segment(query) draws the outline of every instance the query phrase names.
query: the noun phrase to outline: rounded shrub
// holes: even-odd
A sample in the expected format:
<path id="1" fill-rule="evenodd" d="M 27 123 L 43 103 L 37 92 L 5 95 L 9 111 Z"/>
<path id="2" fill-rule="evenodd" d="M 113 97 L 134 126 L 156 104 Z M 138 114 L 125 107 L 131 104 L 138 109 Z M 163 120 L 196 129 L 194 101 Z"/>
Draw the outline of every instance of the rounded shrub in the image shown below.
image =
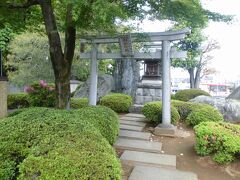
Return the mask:
<path id="1" fill-rule="evenodd" d="M 26 93 L 15 93 L 13 94 L 9 94 L 7 97 L 7 101 L 8 109 L 16 109 L 29 107 L 28 94 Z"/>
<path id="2" fill-rule="evenodd" d="M 63 179 L 73 179 L 90 180 L 88 179 L 96 180 L 103 179 L 109 180 L 113 179 L 120 180 L 121 178 L 121 168 L 119 160 L 116 156 L 115 152 L 106 140 L 97 134 L 85 133 L 80 134 L 72 134 L 63 138 L 57 139 L 57 141 L 54 140 L 46 141 L 33 151 L 31 155 L 26 158 L 20 166 L 20 175 L 19 179 L 50 179 L 54 180 Z M 40 154 L 38 148 L 42 151 Z M 74 144 L 72 141 L 74 138 Z M 42 148 L 45 150 L 43 152 Z"/>
<path id="3" fill-rule="evenodd" d="M 224 120 L 223 117 L 223 116 L 218 110 L 213 107 L 209 106 L 205 106 L 198 109 L 193 110 L 187 117 L 186 120 L 186 124 L 194 126 L 200 124 L 202 122 L 211 121 L 216 122 L 220 122 Z"/>
<path id="4" fill-rule="evenodd" d="M 201 95 L 210 96 L 210 94 L 202 90 L 198 89 L 188 89 L 184 90 L 181 90 L 176 93 L 174 97 L 176 101 L 177 100 L 184 101 L 188 101 L 196 97 Z"/>
<path id="5" fill-rule="evenodd" d="M 128 110 L 131 106 L 132 104 L 132 97 L 128 95 L 124 94 L 117 93 L 113 93 L 105 96 L 100 99 L 100 105 L 105 106 L 110 108 L 116 112 L 120 113 L 121 112 L 128 112 Z"/>
<path id="6" fill-rule="evenodd" d="M 77 116 L 85 122 L 85 121 L 90 123 L 92 124 L 99 130 L 103 137 L 104 137 L 108 140 L 110 144 L 113 144 L 116 140 L 118 136 L 119 132 L 119 124 L 118 115 L 111 109 L 107 107 L 101 106 L 92 106 L 84 108 L 83 108 L 77 111 Z"/>
<path id="7" fill-rule="evenodd" d="M 105 119 L 101 119 L 102 122 L 98 124 L 98 120 L 90 121 L 92 117 L 88 118 L 88 113 L 81 115 L 80 110 L 74 110 L 70 111 L 36 107 L 22 110 L 19 114 L 11 117 L 5 118 L 0 121 L 0 158 L 10 160 L 1 167 L 0 168 L 0 172 L 6 177 L 16 177 L 20 176 L 23 179 L 31 179 L 31 171 L 36 167 L 33 165 L 39 161 L 33 162 L 32 160 L 30 164 L 27 163 L 33 158 L 38 160 L 43 158 L 44 162 L 39 168 L 46 169 L 50 168 L 54 164 L 53 172 L 61 172 L 61 178 L 57 179 L 65 179 L 72 173 L 74 174 L 70 166 L 72 166 L 76 176 L 77 180 L 79 175 L 81 179 L 99 179 L 100 175 L 100 171 L 107 174 L 105 179 L 119 179 L 120 175 L 120 166 L 116 158 L 116 155 L 108 142 L 103 136 L 107 137 L 103 134 L 104 124 L 107 128 L 109 123 L 108 119 L 111 113 L 116 115 L 113 111 L 105 107 L 96 107 L 96 109 L 88 112 L 98 111 L 96 112 L 102 114 L 106 109 Z M 43 177 L 51 177 L 50 179 L 54 178 L 51 174 L 43 173 Z M 89 169 L 96 169 L 96 174 L 91 173 Z M 81 173 L 81 168 L 83 168 L 83 172 L 88 174 L 78 174 Z M 82 162 L 75 163 L 74 159 Z M 42 176 L 35 172 L 35 176 Z M 19 175 L 18 171 L 19 166 L 21 169 Z M 52 173 L 51 172 L 46 170 L 46 172 Z M 67 171 L 61 171 L 65 169 Z"/>
<path id="8" fill-rule="evenodd" d="M 240 151 L 240 125 L 237 125 L 228 123 L 220 122 L 222 123 L 212 122 L 204 122 L 194 127 L 194 128 L 196 136 L 196 143 L 195 148 L 197 153 L 204 156 L 207 155 L 213 155 L 213 160 L 219 163 L 227 163 L 232 161 L 239 157 Z"/>
<path id="9" fill-rule="evenodd" d="M 86 98 L 71 98 L 70 103 L 70 107 L 73 109 L 79 109 L 85 107 L 89 106 L 88 105 L 88 99 Z"/>
<path id="10" fill-rule="evenodd" d="M 199 109 L 203 107 L 210 107 L 211 109 L 211 106 L 206 104 L 196 103 L 191 102 L 187 102 L 176 100 L 172 100 L 171 102 L 173 106 L 177 109 L 180 116 L 181 120 L 186 120 L 187 116 L 193 111 Z"/>
<path id="11" fill-rule="evenodd" d="M 158 101 L 154 101 L 156 102 L 152 102 L 146 103 L 142 109 L 142 112 L 147 119 L 155 123 L 156 124 L 158 124 L 162 122 L 162 102 Z M 176 124 L 180 118 L 180 116 L 176 108 L 172 106 L 171 107 L 171 122 L 172 124 Z"/>

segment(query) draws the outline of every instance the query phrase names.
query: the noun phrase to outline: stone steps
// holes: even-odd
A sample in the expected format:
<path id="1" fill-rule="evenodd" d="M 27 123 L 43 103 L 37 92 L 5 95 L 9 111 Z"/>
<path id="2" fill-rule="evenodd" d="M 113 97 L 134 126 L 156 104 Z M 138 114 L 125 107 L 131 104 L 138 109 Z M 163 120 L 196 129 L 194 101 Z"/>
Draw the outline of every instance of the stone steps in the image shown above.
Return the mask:
<path id="1" fill-rule="evenodd" d="M 120 130 L 125 130 L 136 131 L 140 132 L 145 128 L 143 127 L 130 125 L 120 124 Z"/>
<path id="2" fill-rule="evenodd" d="M 139 140 L 123 138 L 120 137 L 115 143 L 114 146 L 116 148 L 127 150 L 138 151 L 144 152 L 161 153 L 162 143 L 158 142 L 153 142 L 149 141 Z"/>
<path id="3" fill-rule="evenodd" d="M 146 125 L 147 120 L 143 115 L 134 113 L 130 113 L 120 117 L 120 127 L 119 138 L 113 146 L 118 149 L 125 150 L 120 158 L 123 168 L 124 166 L 122 177 L 125 180 L 188 180 L 197 180 L 197 175 L 193 173 L 176 170 L 176 155 L 169 155 L 161 154 L 162 143 L 160 142 L 149 141 L 151 137 L 151 133 L 145 132 L 141 132 Z"/>
<path id="4" fill-rule="evenodd" d="M 122 163 L 123 164 L 131 166 L 139 166 L 158 167 L 165 167 L 169 168 L 176 169 L 176 156 L 174 155 L 167 155 L 155 153 L 144 152 L 132 151 L 127 150 L 121 155 L 120 159 Z"/>
<path id="5" fill-rule="evenodd" d="M 147 140 L 149 140 L 151 136 L 151 133 L 143 132 L 132 131 L 126 130 L 120 130 L 119 135 L 121 137 L 132 139 Z"/>
<path id="6" fill-rule="evenodd" d="M 134 113 L 129 113 L 123 116 L 127 117 L 131 117 L 142 118 L 143 117 L 144 118 L 146 117 L 142 114 Z"/>
<path id="7" fill-rule="evenodd" d="M 120 124 L 130 125 L 144 127 L 146 126 L 146 123 L 137 121 L 133 121 L 123 120 L 122 119 L 118 122 L 120 122 Z"/>
<path id="8" fill-rule="evenodd" d="M 169 169 L 165 168 L 149 167 L 145 166 L 136 166 L 133 170 L 128 180 L 198 180 L 197 175 L 193 173 L 176 170 Z"/>
<path id="9" fill-rule="evenodd" d="M 123 116 L 118 119 L 123 120 L 129 121 L 142 122 L 147 122 L 147 119 L 144 117 L 137 117 L 139 118 L 133 117 L 129 117 Z"/>

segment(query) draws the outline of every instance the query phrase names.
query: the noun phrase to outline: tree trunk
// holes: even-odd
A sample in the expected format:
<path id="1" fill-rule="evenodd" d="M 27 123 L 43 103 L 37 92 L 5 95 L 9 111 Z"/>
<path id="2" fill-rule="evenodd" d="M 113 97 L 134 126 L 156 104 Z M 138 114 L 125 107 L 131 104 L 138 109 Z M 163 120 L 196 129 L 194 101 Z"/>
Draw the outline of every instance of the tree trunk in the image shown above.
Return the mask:
<path id="1" fill-rule="evenodd" d="M 193 89 L 195 88 L 194 79 L 194 70 L 195 69 L 192 68 L 188 69 L 188 70 L 190 77 L 190 88 Z"/>
<path id="2" fill-rule="evenodd" d="M 57 27 L 52 5 L 50 0 L 41 0 L 40 3 L 46 30 L 48 37 L 50 48 L 50 52 L 51 60 L 54 71 L 55 79 L 56 103 L 56 107 L 62 109 L 70 109 L 70 82 L 71 68 L 74 51 L 75 45 L 75 41 L 76 31 L 72 24 L 72 8 L 70 4 L 67 8 L 67 12 L 66 21 L 67 27 L 65 35 L 65 53 L 63 53 L 60 38 Z"/>
<path id="3" fill-rule="evenodd" d="M 201 78 L 200 74 L 201 76 L 201 69 L 202 68 L 198 67 L 195 74 L 194 84 L 194 88 L 199 89 L 199 87 Z"/>

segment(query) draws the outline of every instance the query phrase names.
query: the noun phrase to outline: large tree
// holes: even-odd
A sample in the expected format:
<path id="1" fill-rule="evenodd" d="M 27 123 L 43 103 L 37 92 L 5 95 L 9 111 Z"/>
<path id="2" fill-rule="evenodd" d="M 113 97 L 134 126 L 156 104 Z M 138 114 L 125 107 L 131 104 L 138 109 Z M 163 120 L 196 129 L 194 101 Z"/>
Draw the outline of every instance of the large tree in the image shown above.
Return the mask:
<path id="1" fill-rule="evenodd" d="M 198 89 L 202 78 L 207 75 L 215 73 L 215 70 L 207 67 L 207 66 L 213 57 L 210 54 L 210 52 L 216 49 L 219 49 L 220 47 L 217 41 L 213 40 L 207 41 L 203 41 L 200 45 L 198 41 L 194 46 L 194 42 L 192 38 L 192 41 L 188 43 L 185 42 L 184 45 L 187 46 L 187 45 L 190 47 L 186 47 L 183 49 L 188 50 L 187 57 L 185 60 L 177 59 L 173 60 L 172 63 L 173 67 L 179 67 L 185 69 L 189 74 L 190 84 L 190 88 Z"/>
<path id="2" fill-rule="evenodd" d="M 102 32 L 112 32 L 116 31 L 116 23 L 120 20 L 125 20 L 136 17 L 140 18 L 144 18 L 147 14 L 154 18 L 163 19 L 170 19 L 174 21 L 178 21 L 193 22 L 197 20 L 200 27 L 204 24 L 208 16 L 212 16 L 217 17 L 213 13 L 205 11 L 202 7 L 199 0 L 177 0 L 173 1 L 163 0 L 134 0 L 136 1 L 128 0 L 1 0 L 0 5 L 0 24 L 10 23 L 13 29 L 17 31 L 26 29 L 42 31 L 42 24 L 44 24 L 49 43 L 49 48 L 52 66 L 54 71 L 56 92 L 57 106 L 59 108 L 69 108 L 70 90 L 70 75 L 76 40 L 76 34 L 77 30 L 81 33 L 91 32 L 93 34 L 98 34 Z M 62 47 L 59 31 L 65 31 L 65 42 L 64 47 Z"/>

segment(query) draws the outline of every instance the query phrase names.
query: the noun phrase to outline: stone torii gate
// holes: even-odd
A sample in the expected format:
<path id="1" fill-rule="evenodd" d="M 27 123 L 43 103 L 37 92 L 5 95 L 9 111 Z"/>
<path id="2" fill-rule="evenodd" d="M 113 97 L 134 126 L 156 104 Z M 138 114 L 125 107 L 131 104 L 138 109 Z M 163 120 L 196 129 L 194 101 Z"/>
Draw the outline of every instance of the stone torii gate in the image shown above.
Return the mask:
<path id="1" fill-rule="evenodd" d="M 91 59 L 91 73 L 90 78 L 91 80 L 89 96 L 89 105 L 96 105 L 97 99 L 97 89 L 98 69 L 98 65 L 97 60 L 106 59 L 123 59 L 150 60 L 155 60 L 157 61 L 162 60 L 162 124 L 159 124 L 155 129 L 155 134 L 174 134 L 176 129 L 171 123 L 170 98 L 171 93 L 170 66 L 170 58 L 186 58 L 186 52 L 181 51 L 179 52 L 174 49 L 170 47 L 170 42 L 183 39 L 186 35 L 190 33 L 190 29 L 186 28 L 178 31 L 159 32 L 149 33 L 134 33 L 116 36 L 107 36 L 91 37 L 87 37 L 80 39 L 80 43 L 87 43 L 92 45 L 92 49 L 90 53 L 81 53 L 80 56 L 81 59 Z M 145 53 L 143 52 L 133 52 L 132 47 L 132 42 L 162 42 L 162 51 L 150 52 Z M 106 53 L 98 52 L 98 48 L 99 44 L 109 44 L 112 43 L 119 43 L 121 52 L 117 53 Z"/>

